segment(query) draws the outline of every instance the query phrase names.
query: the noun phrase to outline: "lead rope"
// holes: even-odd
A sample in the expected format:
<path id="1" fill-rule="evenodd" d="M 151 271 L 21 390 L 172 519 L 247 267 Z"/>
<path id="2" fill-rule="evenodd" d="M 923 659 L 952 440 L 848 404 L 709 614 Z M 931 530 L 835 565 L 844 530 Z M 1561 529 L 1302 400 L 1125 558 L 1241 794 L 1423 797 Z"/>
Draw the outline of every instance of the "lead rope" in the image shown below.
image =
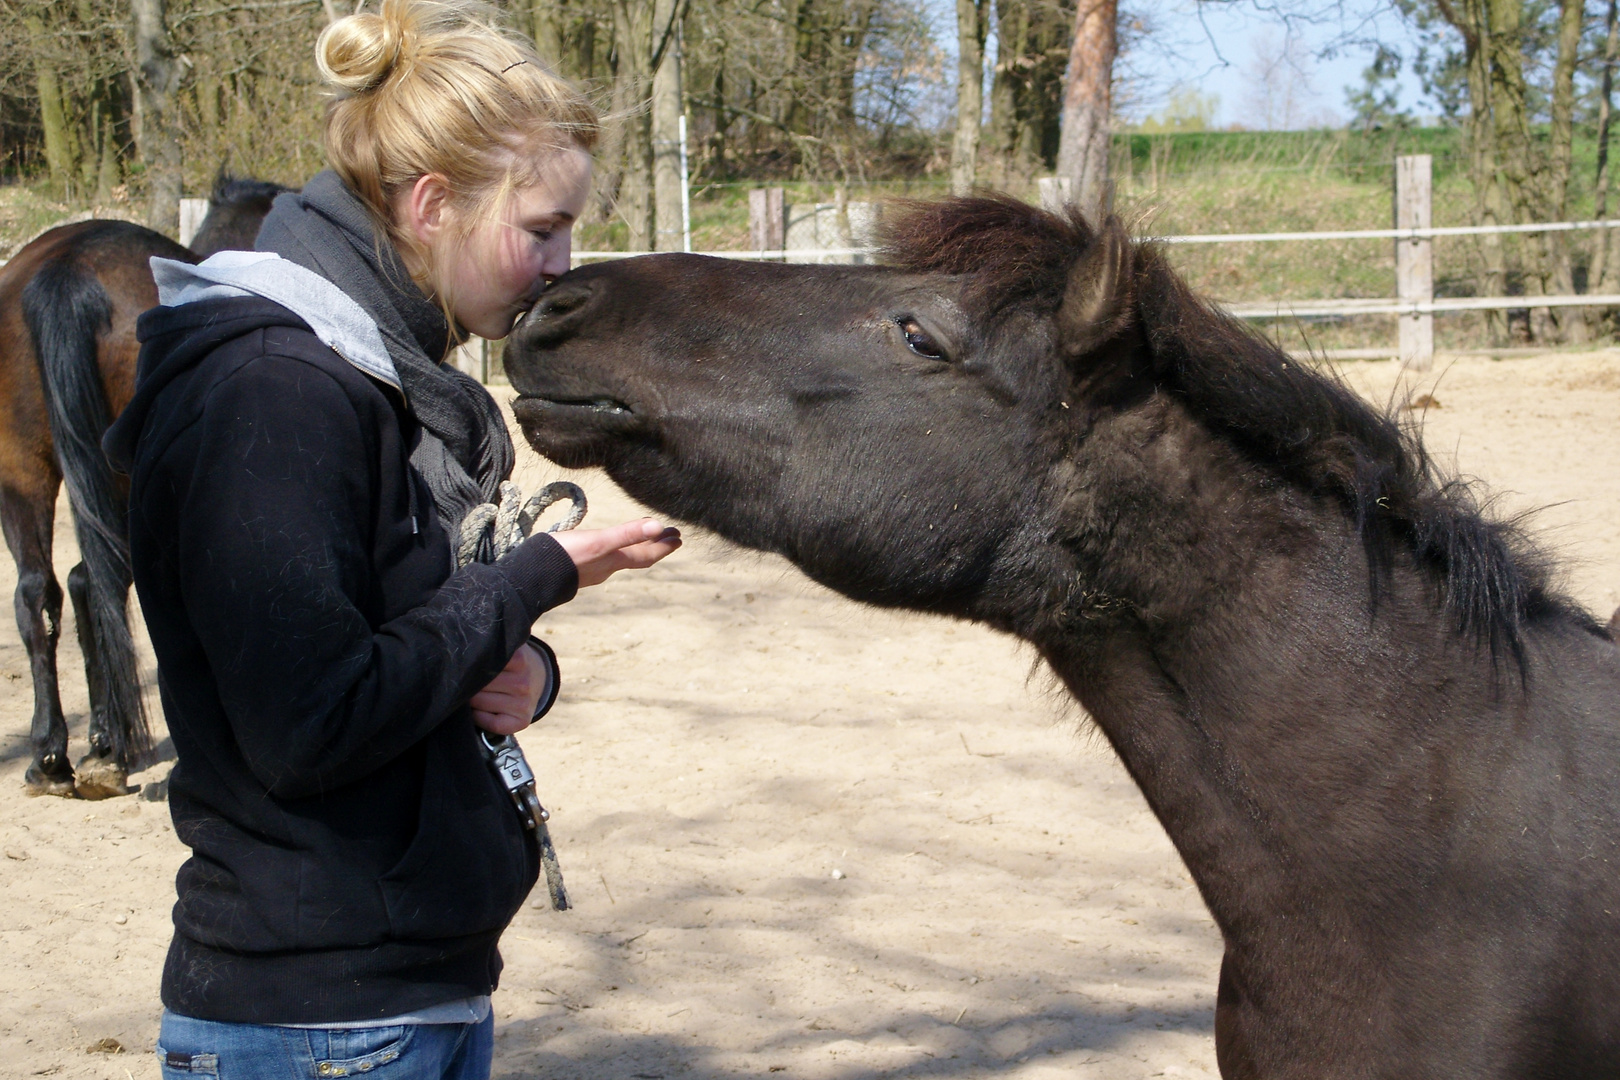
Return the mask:
<path id="1" fill-rule="evenodd" d="M 462 521 L 456 556 L 458 568 L 473 562 L 493 563 L 525 541 L 545 509 L 566 498 L 573 503 L 568 515 L 545 531 L 570 531 L 584 519 L 588 503 L 581 487 L 565 481 L 554 482 L 524 503 L 520 486 L 508 480 L 499 486 L 500 504 L 485 503 L 473 508 Z M 511 735 L 496 737 L 480 729 L 479 738 L 489 762 L 508 791 L 526 828 L 536 833 L 551 906 L 559 912 L 570 908 L 558 860 L 548 829 L 549 813 L 538 800 L 534 775 L 516 739 Z"/>

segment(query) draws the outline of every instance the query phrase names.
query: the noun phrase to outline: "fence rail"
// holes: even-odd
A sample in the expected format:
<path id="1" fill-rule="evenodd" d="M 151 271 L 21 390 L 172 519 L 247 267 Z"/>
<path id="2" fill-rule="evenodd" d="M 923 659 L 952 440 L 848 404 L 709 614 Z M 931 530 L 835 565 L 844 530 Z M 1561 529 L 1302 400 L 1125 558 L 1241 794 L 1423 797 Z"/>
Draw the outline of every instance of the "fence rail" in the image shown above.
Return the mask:
<path id="1" fill-rule="evenodd" d="M 1591 220 L 1486 226 L 1452 226 L 1298 232 L 1197 234 L 1151 236 L 1141 237 L 1145 241 L 1169 244 L 1304 242 L 1328 240 L 1416 240 L 1450 237 L 1579 231 L 1620 228 L 1620 218 Z M 749 260 L 779 261 L 791 257 L 845 257 L 877 254 L 877 249 L 865 247 L 823 249 L 723 250 L 698 251 L 693 254 Z M 575 251 L 572 256 L 576 261 L 613 259 L 651 254 L 656 252 L 639 250 L 635 251 Z"/>
<path id="2" fill-rule="evenodd" d="M 1184 244 L 1375 239 L 1418 240 L 1445 237 L 1558 232 L 1620 228 L 1620 219 L 1484 226 L 1400 227 L 1387 229 L 1231 234 L 1196 234 L 1153 237 L 1145 238 L 1159 243 Z"/>
<path id="3" fill-rule="evenodd" d="M 1220 305 L 1232 315 L 1248 319 L 1389 314 L 1411 316 L 1460 311 L 1517 310 L 1558 307 L 1620 307 L 1620 294 L 1576 294 L 1566 295 L 1445 298 L 1429 301 L 1416 301 L 1387 298 L 1288 301 L 1227 304 Z"/>

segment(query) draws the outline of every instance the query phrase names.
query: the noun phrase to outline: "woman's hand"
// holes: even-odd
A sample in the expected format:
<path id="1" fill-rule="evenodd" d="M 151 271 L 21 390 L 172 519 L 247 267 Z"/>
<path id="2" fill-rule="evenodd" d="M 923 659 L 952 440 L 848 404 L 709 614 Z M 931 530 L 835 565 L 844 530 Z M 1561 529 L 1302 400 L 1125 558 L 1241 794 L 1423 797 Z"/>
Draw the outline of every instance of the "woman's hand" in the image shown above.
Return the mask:
<path id="1" fill-rule="evenodd" d="M 551 676 L 549 667 L 534 647 L 526 642 L 516 652 L 501 672 L 482 690 L 469 700 L 475 724 L 484 730 L 496 735 L 511 735 L 523 730 L 531 724 L 537 706 Z"/>
<path id="2" fill-rule="evenodd" d="M 682 545 L 679 531 L 649 518 L 602 529 L 568 531 L 549 534 L 561 545 L 575 563 L 581 588 L 601 583 L 618 570 L 647 568 L 655 564 Z"/>
<path id="3" fill-rule="evenodd" d="M 648 518 L 604 529 L 568 531 L 550 534 L 565 550 L 576 565 L 580 588 L 600 583 L 620 569 L 641 569 L 652 566 L 682 545 L 679 531 Z M 511 735 L 528 728 L 550 677 L 549 667 L 534 647 L 524 643 L 495 678 L 469 701 L 477 727 L 496 735 Z"/>

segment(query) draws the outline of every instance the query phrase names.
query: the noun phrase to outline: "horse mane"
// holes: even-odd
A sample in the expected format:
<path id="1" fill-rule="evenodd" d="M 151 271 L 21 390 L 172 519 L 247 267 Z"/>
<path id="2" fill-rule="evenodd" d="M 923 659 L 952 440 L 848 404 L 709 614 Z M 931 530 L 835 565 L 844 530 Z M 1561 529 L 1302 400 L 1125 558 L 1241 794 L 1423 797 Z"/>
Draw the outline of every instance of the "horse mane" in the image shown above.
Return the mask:
<path id="1" fill-rule="evenodd" d="M 235 176 L 222 167 L 216 175 L 209 198 L 212 207 L 231 207 L 243 205 L 262 205 L 267 207 L 277 194 L 292 190 L 275 182 Z"/>
<path id="2" fill-rule="evenodd" d="M 1494 663 L 1507 654 L 1527 673 L 1523 630 L 1529 622 L 1562 615 L 1594 634 L 1609 636 L 1590 615 L 1553 589 L 1553 562 L 1533 543 L 1520 518 L 1497 519 L 1473 483 L 1446 474 L 1429 458 L 1415 427 L 1369 405 L 1335 373 L 1314 363 L 1300 363 L 1248 325 L 1203 300 L 1173 271 L 1160 246 L 1133 242 L 1132 305 L 1158 389 L 1174 395 L 1208 428 L 1222 434 L 1246 456 L 1305 490 L 1336 500 L 1354 523 L 1368 558 L 1375 607 L 1381 581 L 1402 551 L 1435 577 L 1458 632 L 1488 647 Z M 969 275 L 967 304 L 992 315 L 1030 306 L 1054 313 L 1062 301 L 1070 268 L 1095 242 L 1099 233 L 1073 207 L 1061 217 L 1001 194 L 907 204 L 883 226 L 887 262 L 912 272 Z M 1122 228 L 1112 217 L 1103 228 Z"/>

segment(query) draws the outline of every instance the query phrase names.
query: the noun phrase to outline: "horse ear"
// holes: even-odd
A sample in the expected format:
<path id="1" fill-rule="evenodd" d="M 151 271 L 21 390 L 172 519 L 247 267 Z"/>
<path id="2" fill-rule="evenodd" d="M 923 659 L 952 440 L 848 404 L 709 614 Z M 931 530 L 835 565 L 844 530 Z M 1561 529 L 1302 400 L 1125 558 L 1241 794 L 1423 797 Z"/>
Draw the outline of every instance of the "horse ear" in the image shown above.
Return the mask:
<path id="1" fill-rule="evenodd" d="M 1102 225 L 1092 246 L 1070 269 L 1063 301 L 1056 317 L 1062 350 L 1072 360 L 1100 347 L 1127 329 L 1133 312 L 1132 284 L 1134 259 L 1131 242 L 1118 218 L 1109 215 Z"/>

